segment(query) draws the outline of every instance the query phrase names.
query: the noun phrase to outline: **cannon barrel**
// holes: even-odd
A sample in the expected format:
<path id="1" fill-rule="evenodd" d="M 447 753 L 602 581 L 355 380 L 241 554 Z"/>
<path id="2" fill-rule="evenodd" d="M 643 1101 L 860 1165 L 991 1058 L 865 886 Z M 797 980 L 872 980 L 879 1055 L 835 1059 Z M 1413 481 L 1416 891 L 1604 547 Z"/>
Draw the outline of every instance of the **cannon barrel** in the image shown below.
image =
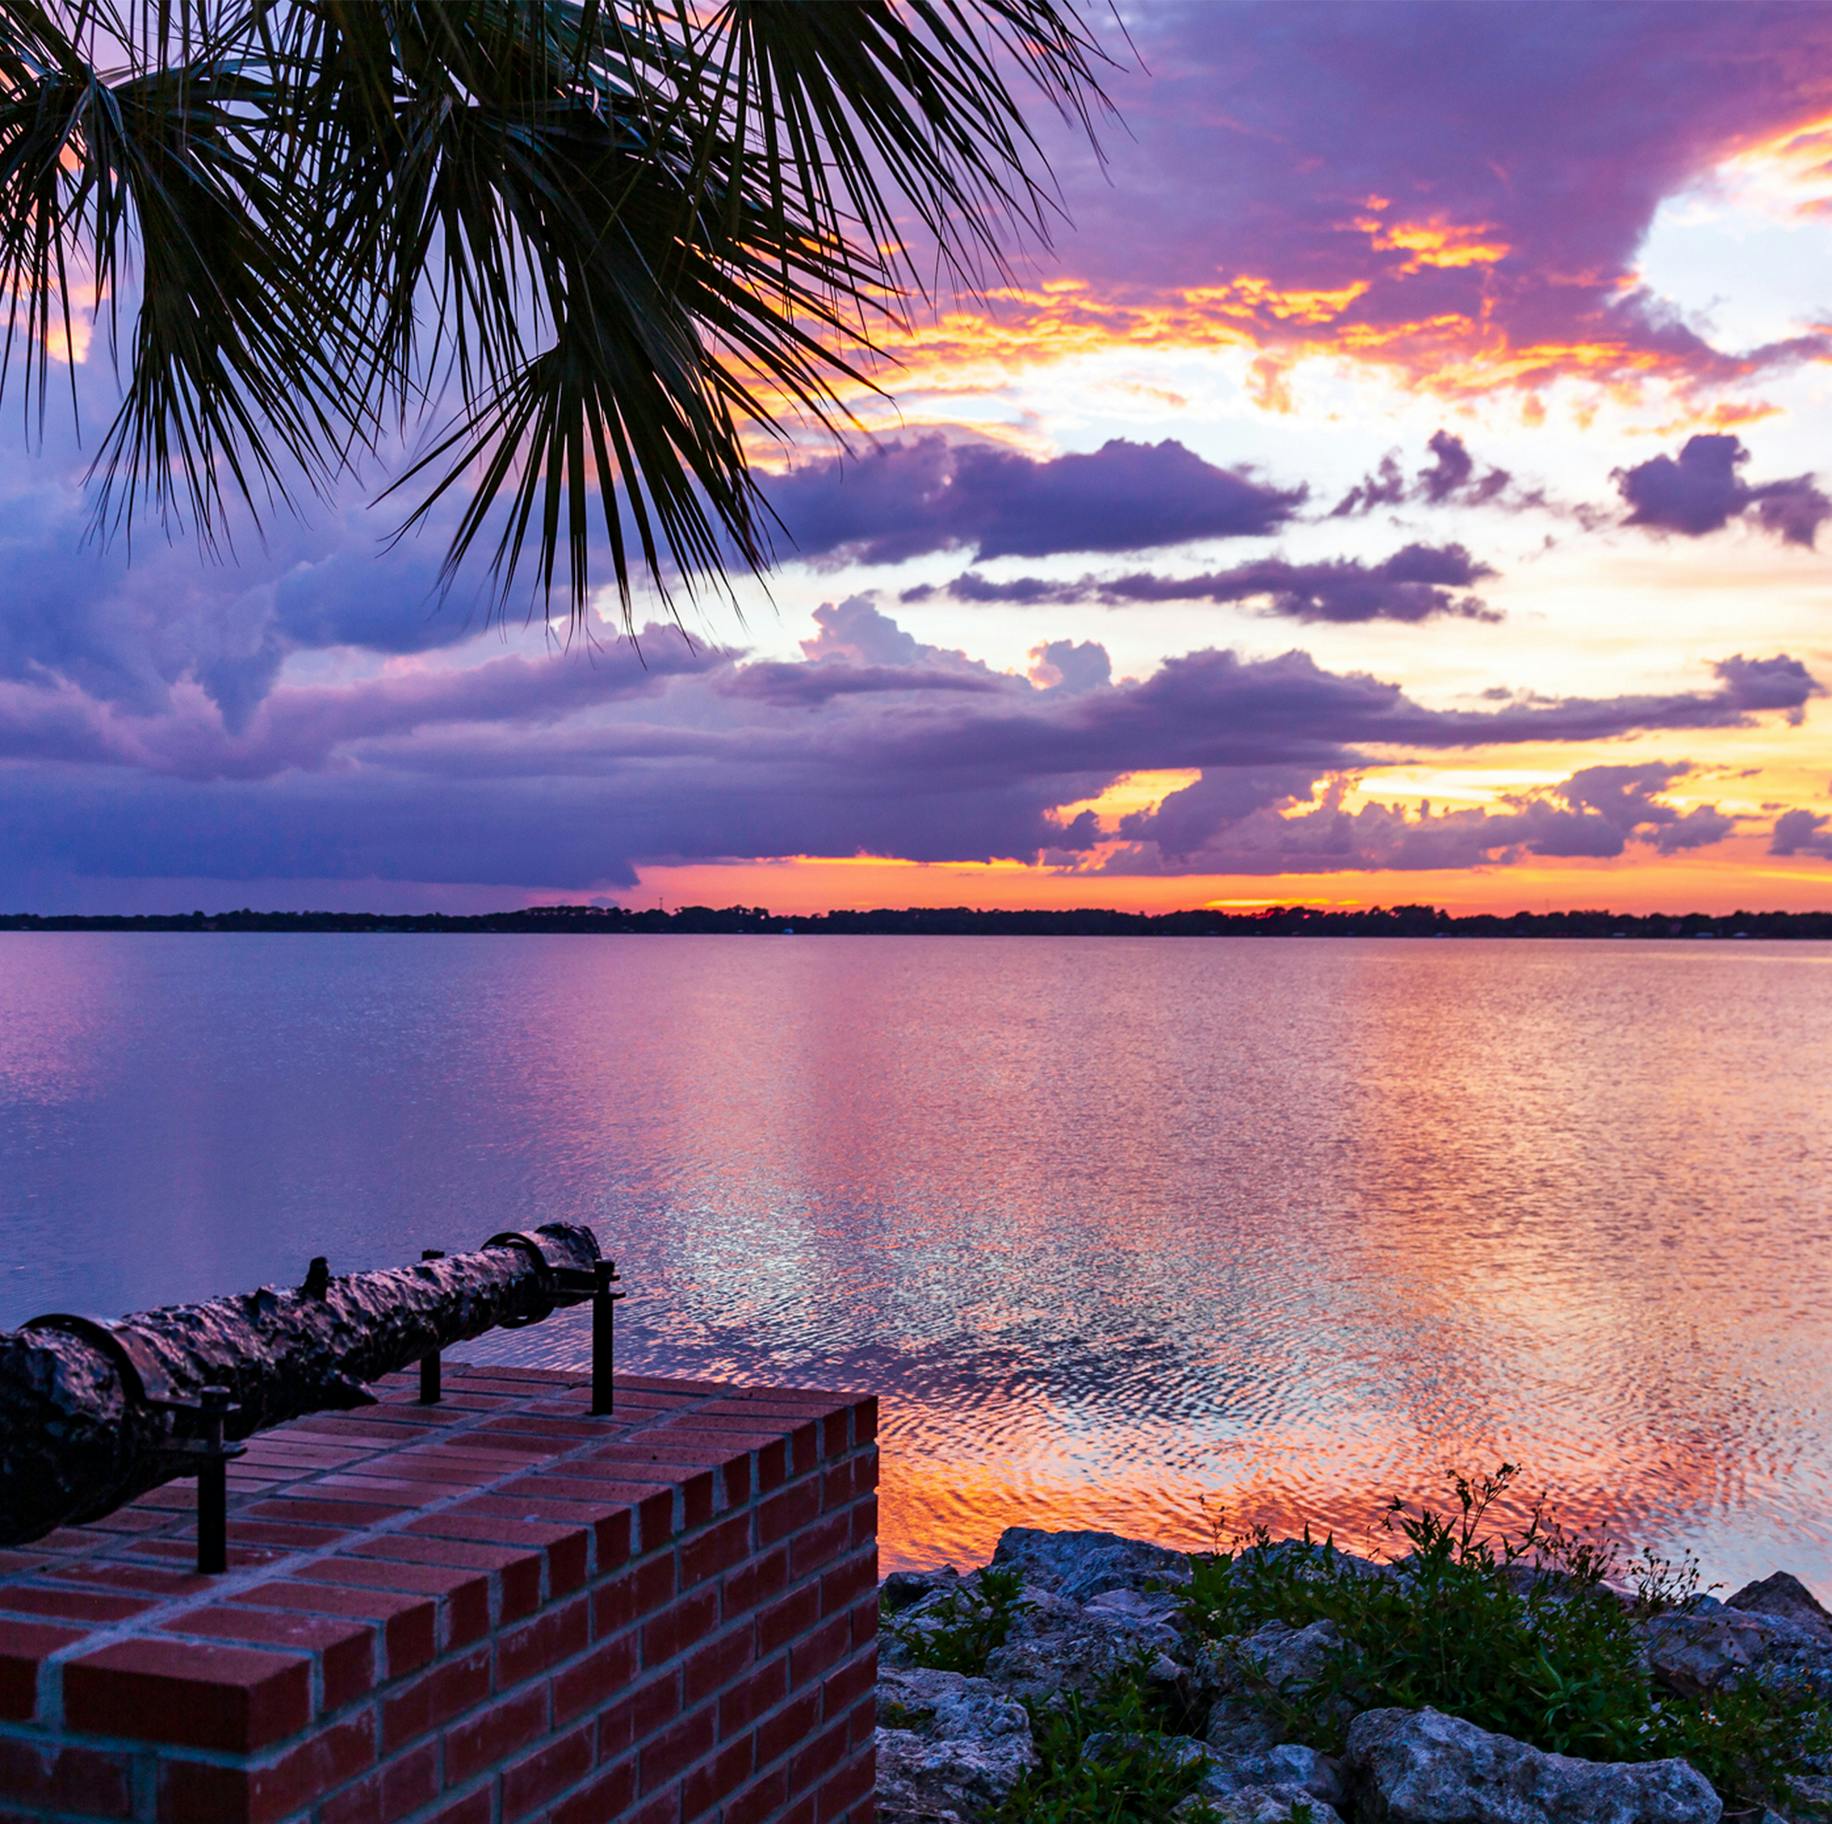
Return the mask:
<path id="1" fill-rule="evenodd" d="M 0 1336 L 0 1547 L 28 1543 L 60 1525 L 94 1519 L 189 1469 L 181 1433 L 188 1410 L 221 1411 L 224 1388 L 233 1406 L 224 1432 L 231 1440 L 315 1411 L 371 1404 L 363 1384 L 404 1368 L 434 1352 L 502 1325 L 527 1325 L 587 1295 L 600 1251 L 593 1233 L 582 1225 L 550 1224 L 494 1237 L 475 1252 L 427 1259 L 413 1266 L 332 1277 L 318 1260 L 298 1289 L 270 1287 L 205 1303 L 165 1307 L 113 1322 L 72 1314 L 48 1314 Z"/>

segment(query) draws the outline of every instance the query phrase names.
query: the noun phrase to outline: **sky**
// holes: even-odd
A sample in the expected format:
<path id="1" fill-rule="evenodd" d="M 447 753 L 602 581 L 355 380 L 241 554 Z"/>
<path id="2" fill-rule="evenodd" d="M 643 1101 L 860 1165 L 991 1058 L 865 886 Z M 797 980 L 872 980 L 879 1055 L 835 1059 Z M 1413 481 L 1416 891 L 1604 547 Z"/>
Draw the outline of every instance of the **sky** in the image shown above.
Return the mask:
<path id="1" fill-rule="evenodd" d="M 945 297 L 892 336 L 848 453 L 811 437 L 767 458 L 782 561 L 771 576 L 669 612 L 639 593 L 634 646 L 609 591 L 581 638 L 532 614 L 493 619 L 467 587 L 439 598 L 437 533 L 391 547 L 361 488 L 211 562 L 180 540 L 90 541 L 83 476 L 111 379 L 104 335 L 68 347 L 91 435 L 56 423 L 29 449 L 12 399 L 0 440 L 0 910 L 91 913 L 255 907 L 470 911 L 539 903 L 1190 907 L 1434 903 L 1461 910 L 1832 906 L 1832 9 L 1819 5 L 1127 3 L 1100 155 L 1044 120 L 1064 217 L 988 298 Z"/>

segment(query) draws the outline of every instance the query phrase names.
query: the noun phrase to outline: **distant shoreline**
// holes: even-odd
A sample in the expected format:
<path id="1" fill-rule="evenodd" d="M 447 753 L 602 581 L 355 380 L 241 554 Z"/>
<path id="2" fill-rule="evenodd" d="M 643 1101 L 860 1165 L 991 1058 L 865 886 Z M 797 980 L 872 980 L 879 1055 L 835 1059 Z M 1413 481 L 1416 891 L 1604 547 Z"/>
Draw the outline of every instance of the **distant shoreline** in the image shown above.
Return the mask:
<path id="1" fill-rule="evenodd" d="M 476 915 L 240 911 L 146 916 L 0 914 L 0 932 L 68 932 L 437 934 L 444 933 L 605 935 L 937 935 L 1210 937 L 1342 937 L 1720 940 L 1832 940 L 1832 911 L 1620 915 L 1602 910 L 1455 915 L 1424 905 L 1332 911 L 1286 906 L 1247 914 L 1201 909 L 1155 914 L 1093 909 L 998 911 L 956 907 L 839 911 L 804 916 L 780 915 L 755 907 L 652 909 L 552 906 Z"/>

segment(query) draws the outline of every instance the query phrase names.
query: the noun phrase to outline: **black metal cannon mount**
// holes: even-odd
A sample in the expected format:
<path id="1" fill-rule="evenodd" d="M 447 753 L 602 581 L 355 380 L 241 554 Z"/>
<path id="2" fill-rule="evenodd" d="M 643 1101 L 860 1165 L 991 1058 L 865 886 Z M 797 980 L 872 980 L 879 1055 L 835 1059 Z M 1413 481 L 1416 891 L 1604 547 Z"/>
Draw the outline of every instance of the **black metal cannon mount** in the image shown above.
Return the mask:
<path id="1" fill-rule="evenodd" d="M 201 1304 L 166 1307 L 115 1320 L 70 1313 L 48 1313 L 0 1336 L 0 1547 L 29 1543 L 59 1526 L 99 1518 L 153 1487 L 185 1475 L 198 1479 L 198 1569 L 220 1572 L 226 1560 L 226 1464 L 243 1451 L 238 1439 L 307 1414 L 374 1403 L 364 1384 L 419 1362 L 423 1402 L 441 1398 L 441 1350 L 499 1327 L 523 1327 L 582 1301 L 593 1304 L 592 1413 L 610 1414 L 617 1272 L 587 1227 L 557 1223 L 494 1235 L 475 1252 L 447 1256 L 430 1249 L 416 1266 L 339 1276 L 315 1258 L 299 1288 L 270 1287 Z"/>

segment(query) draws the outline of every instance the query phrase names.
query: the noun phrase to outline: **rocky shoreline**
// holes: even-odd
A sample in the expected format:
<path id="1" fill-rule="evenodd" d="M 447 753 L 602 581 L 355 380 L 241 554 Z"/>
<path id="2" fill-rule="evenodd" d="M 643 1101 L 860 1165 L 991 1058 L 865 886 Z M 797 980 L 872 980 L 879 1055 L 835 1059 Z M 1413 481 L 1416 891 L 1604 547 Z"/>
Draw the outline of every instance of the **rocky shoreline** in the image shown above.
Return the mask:
<path id="1" fill-rule="evenodd" d="M 1194 1824 L 1822 1824 L 1832 1816 L 1832 1617 L 1797 1580 L 1781 1572 L 1719 1601 L 1688 1585 L 1621 1590 L 1580 1558 L 1578 1568 L 1446 1545 L 1436 1565 L 1417 1555 L 1380 1563 L 1309 1541 L 1261 1541 L 1236 1554 L 1189 1554 L 1105 1533 L 1009 1529 L 983 1569 L 892 1574 L 881 1586 L 880 1824 L 1107 1824 L 1163 1818 Z M 1368 1649 L 1378 1627 L 1394 1632 L 1448 1620 L 1459 1642 L 1493 1624 L 1498 1642 L 1521 1641 L 1528 1690 L 1552 1693 L 1540 1730 L 1603 1738 L 1623 1706 L 1646 1705 L 1626 1755 L 1558 1753 L 1452 1713 L 1500 1703 L 1499 1682 L 1472 1675 L 1434 1704 L 1358 1703 L 1407 1682 L 1428 1691 L 1432 1666 Z M 1597 1692 L 1571 1691 L 1570 1652 L 1596 1629 Z M 1720 1784 L 1684 1755 L 1653 1752 L 1667 1736 L 1691 1742 Z"/>

